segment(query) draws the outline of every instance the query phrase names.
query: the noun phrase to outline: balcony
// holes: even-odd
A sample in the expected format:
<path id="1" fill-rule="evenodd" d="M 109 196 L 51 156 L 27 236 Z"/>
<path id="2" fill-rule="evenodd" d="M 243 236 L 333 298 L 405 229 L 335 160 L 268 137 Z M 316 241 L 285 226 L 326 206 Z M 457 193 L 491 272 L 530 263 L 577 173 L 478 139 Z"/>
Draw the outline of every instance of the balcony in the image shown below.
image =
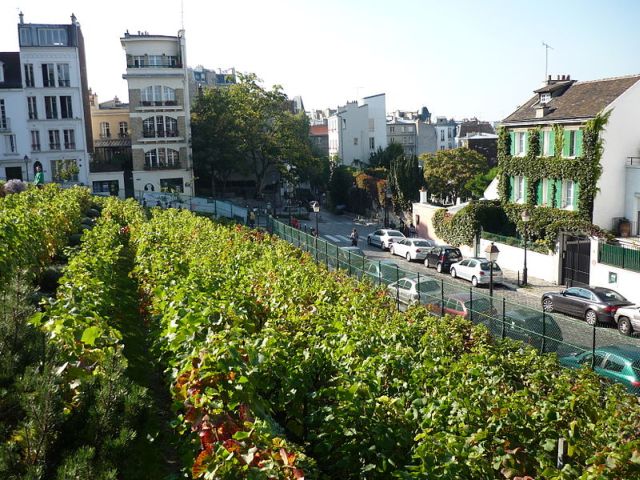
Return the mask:
<path id="1" fill-rule="evenodd" d="M 49 149 L 52 150 L 60 150 L 61 148 L 61 144 L 59 143 L 50 143 L 49 145 Z"/>
<path id="2" fill-rule="evenodd" d="M 127 63 L 127 69 L 150 68 L 174 68 L 178 69 L 183 67 L 180 63 L 172 63 L 174 64 L 168 62 L 159 64 L 151 65 L 147 63 L 137 62 Z"/>
<path id="3" fill-rule="evenodd" d="M 181 169 L 182 167 L 180 162 L 164 163 L 157 163 L 145 162 L 144 170 L 160 170 L 177 169 Z"/>
<path id="4" fill-rule="evenodd" d="M 173 100 L 159 101 L 149 101 L 143 100 L 139 103 L 144 107 L 161 106 L 177 106 L 177 101 Z"/>
<path id="5" fill-rule="evenodd" d="M 154 138 L 174 138 L 179 137 L 179 132 L 176 130 L 158 130 L 156 131 L 152 130 L 143 130 L 143 138 L 153 139 Z"/>
<path id="6" fill-rule="evenodd" d="M 65 143 L 64 146 L 65 150 L 75 150 L 76 148 L 76 144 L 74 143 Z"/>

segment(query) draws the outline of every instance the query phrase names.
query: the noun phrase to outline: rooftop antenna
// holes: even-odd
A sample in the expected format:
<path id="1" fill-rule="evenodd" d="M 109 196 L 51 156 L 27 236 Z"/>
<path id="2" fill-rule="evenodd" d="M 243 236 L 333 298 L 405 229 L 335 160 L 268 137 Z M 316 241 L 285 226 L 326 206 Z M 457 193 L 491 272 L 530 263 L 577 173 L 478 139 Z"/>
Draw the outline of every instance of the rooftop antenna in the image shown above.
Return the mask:
<path id="1" fill-rule="evenodd" d="M 551 46 L 543 41 L 542 44 L 545 48 L 545 75 L 544 77 L 545 81 L 547 80 L 548 76 L 548 53 L 549 49 L 554 49 Z"/>
<path id="2" fill-rule="evenodd" d="M 181 30 L 185 31 L 184 30 L 184 0 L 181 0 Z"/>

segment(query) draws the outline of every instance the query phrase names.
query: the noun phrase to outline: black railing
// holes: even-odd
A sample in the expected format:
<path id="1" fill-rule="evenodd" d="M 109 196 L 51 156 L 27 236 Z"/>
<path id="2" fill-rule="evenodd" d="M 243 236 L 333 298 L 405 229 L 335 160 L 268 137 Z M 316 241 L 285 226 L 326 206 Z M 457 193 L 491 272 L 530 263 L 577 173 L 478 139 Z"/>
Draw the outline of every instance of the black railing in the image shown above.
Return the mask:
<path id="1" fill-rule="evenodd" d="M 157 65 L 153 65 L 142 63 L 128 63 L 126 68 L 182 68 L 182 65 L 179 63 L 165 63 Z"/>
<path id="2" fill-rule="evenodd" d="M 91 173 L 110 172 L 116 172 L 124 170 L 123 165 L 121 162 L 114 163 L 102 162 L 91 161 L 89 164 L 89 169 Z"/>
<path id="3" fill-rule="evenodd" d="M 160 163 L 155 163 L 145 162 L 144 169 L 145 170 L 156 170 L 177 169 L 181 169 L 182 167 L 180 162 L 164 163 L 158 164 Z"/>
<path id="4" fill-rule="evenodd" d="M 630 166 L 636 166 L 640 167 L 640 157 L 627 157 L 627 165 Z"/>

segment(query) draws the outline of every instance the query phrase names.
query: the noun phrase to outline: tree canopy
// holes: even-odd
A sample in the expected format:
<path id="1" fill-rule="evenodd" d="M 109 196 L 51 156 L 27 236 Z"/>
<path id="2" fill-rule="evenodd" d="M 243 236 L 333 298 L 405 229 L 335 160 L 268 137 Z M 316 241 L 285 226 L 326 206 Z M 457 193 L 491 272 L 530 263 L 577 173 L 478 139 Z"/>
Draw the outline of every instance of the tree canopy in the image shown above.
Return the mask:
<path id="1" fill-rule="evenodd" d="M 388 177 L 389 185 L 392 191 L 395 208 L 397 211 L 404 210 L 410 210 L 412 202 L 418 199 L 418 191 L 423 185 L 424 181 L 418 165 L 418 161 L 416 156 L 406 156 L 402 155 L 392 160 Z"/>

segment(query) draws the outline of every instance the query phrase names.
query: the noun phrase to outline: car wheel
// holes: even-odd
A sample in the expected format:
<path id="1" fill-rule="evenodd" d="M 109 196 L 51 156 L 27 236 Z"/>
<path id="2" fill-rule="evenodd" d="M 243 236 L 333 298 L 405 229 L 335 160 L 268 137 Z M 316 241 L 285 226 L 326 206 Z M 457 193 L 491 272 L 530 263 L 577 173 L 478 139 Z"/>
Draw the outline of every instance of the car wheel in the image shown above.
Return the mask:
<path id="1" fill-rule="evenodd" d="M 393 255 L 395 255 L 395 252 L 392 246 L 389 250 L 389 252 Z"/>
<path id="2" fill-rule="evenodd" d="M 442 273 L 443 269 L 443 267 L 441 263 L 439 261 L 436 267 L 436 269 L 438 273 Z"/>
<path id="3" fill-rule="evenodd" d="M 411 255 L 408 251 L 406 255 L 406 260 L 409 262 L 411 262 Z"/>
<path id="4" fill-rule="evenodd" d="M 427 258 L 425 258 L 424 262 L 424 266 L 428 268 L 430 267 L 429 259 Z"/>
<path id="5" fill-rule="evenodd" d="M 630 318 L 624 317 L 620 317 L 618 321 L 618 329 L 620 333 L 627 336 L 631 336 L 633 332 L 633 328 L 629 319 Z"/>
<path id="6" fill-rule="evenodd" d="M 474 275 L 471 280 L 471 282 L 473 287 L 477 287 L 478 283 L 478 281 L 476 277 Z"/>
<path id="7" fill-rule="evenodd" d="M 585 314 L 585 320 L 587 324 L 591 326 L 595 326 L 597 323 L 597 315 L 595 311 L 591 310 L 587 310 Z"/>
<path id="8" fill-rule="evenodd" d="M 542 306 L 544 311 L 549 313 L 554 311 L 553 301 L 550 297 L 545 297 L 542 302 Z"/>
<path id="9" fill-rule="evenodd" d="M 457 276 L 455 268 L 451 268 L 451 272 L 450 270 L 451 275 L 453 278 L 457 278 Z"/>

